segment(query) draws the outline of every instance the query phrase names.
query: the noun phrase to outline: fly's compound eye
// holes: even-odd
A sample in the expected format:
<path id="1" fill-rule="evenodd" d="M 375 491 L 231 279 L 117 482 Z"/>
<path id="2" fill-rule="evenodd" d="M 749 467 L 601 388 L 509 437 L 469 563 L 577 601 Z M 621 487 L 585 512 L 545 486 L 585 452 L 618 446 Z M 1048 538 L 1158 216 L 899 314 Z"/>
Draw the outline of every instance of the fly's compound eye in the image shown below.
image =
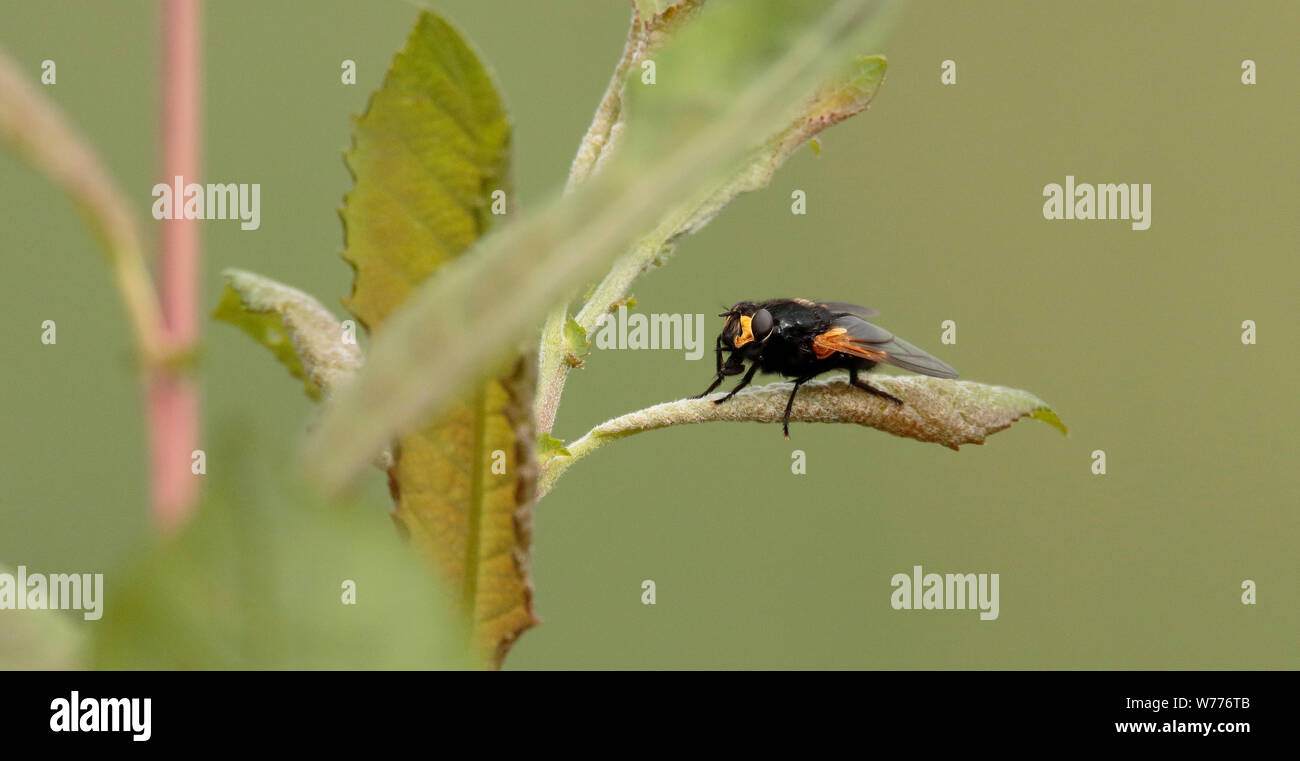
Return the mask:
<path id="1" fill-rule="evenodd" d="M 774 327 L 774 319 L 768 310 L 764 309 L 760 309 L 752 316 L 750 326 L 754 339 L 760 342 L 764 341 L 770 334 Z"/>

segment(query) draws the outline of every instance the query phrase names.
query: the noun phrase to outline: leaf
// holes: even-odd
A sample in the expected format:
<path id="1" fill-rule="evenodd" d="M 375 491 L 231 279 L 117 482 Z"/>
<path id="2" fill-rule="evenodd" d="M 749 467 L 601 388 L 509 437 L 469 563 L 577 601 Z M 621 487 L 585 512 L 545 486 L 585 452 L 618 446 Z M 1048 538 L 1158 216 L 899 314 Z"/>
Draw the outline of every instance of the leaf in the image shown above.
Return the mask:
<path id="1" fill-rule="evenodd" d="M 537 459 L 539 463 L 543 465 L 553 457 L 562 455 L 567 456 L 571 454 L 564 445 L 564 442 L 548 434 L 542 434 L 537 437 Z"/>
<path id="2" fill-rule="evenodd" d="M 606 313 L 614 311 L 623 300 L 634 280 L 650 269 L 662 266 L 675 249 L 679 239 L 702 229 L 722 209 L 741 194 L 767 187 L 775 172 L 798 147 L 825 128 L 866 109 L 883 82 L 886 66 L 883 56 L 862 57 L 835 74 L 807 98 L 790 123 L 783 124 L 765 141 L 756 143 L 752 153 L 730 175 L 725 174 L 712 186 L 703 186 L 699 194 L 685 199 L 667 212 L 651 232 L 633 243 L 598 284 L 590 289 L 576 318 L 579 326 L 590 333 Z M 549 315 L 543 329 L 539 365 L 539 385 L 535 415 L 541 431 L 551 430 L 568 371 L 583 364 L 557 350 L 561 324 L 567 325 L 567 305 Z M 624 96 L 626 77 L 617 72 L 575 160 L 569 186 L 586 178 L 585 169 L 605 159 L 625 131 Z M 696 11 L 695 2 L 648 4 L 638 2 L 621 70 L 630 56 L 636 61 L 648 57 Z"/>
<path id="3" fill-rule="evenodd" d="M 955 450 L 965 444 L 983 444 L 987 436 L 1009 427 L 1025 416 L 1044 421 L 1068 435 L 1068 430 L 1048 404 L 1029 392 L 1011 388 L 921 376 L 874 376 L 871 384 L 905 401 L 902 406 L 850 386 L 846 378 L 804 383 L 795 399 L 790 418 L 791 422 L 854 423 L 919 441 L 937 443 Z M 788 382 L 745 389 L 724 404 L 714 404 L 719 395 L 664 403 L 617 417 L 594 428 L 583 437 L 567 445 L 569 457 L 556 457 L 547 462 L 539 483 L 539 497 L 548 492 L 556 480 L 572 463 L 611 440 L 670 426 L 711 422 L 745 422 L 780 423 L 793 385 Z"/>
<path id="4" fill-rule="evenodd" d="M 432 12 L 422 12 L 404 50 L 398 53 L 380 89 L 373 93 L 365 113 L 356 120 L 352 147 L 344 157 L 355 182 L 342 212 L 347 247 L 342 257 L 356 269 L 352 293 L 344 305 L 370 329 L 376 329 L 392 311 L 404 303 L 416 285 L 479 239 L 493 221 L 490 209 L 492 190 L 509 191 L 509 126 L 504 107 L 489 74 L 458 32 Z"/>
<path id="5" fill-rule="evenodd" d="M 582 328 L 575 319 L 570 318 L 565 322 L 564 334 L 566 355 L 571 366 L 576 367 L 582 366 L 583 360 L 590 352 L 590 342 L 587 336 L 587 331 Z"/>
<path id="6" fill-rule="evenodd" d="M 314 298 L 303 292 L 263 276 L 235 269 L 228 269 L 223 274 L 228 282 L 213 318 L 235 326 L 272 352 L 294 378 L 301 380 L 309 396 L 318 400 L 323 393 L 351 378 L 361 366 L 362 358 L 358 345 L 344 342 L 345 333 L 340 322 Z"/>
<path id="7" fill-rule="evenodd" d="M 390 436 L 426 410 L 436 407 L 496 358 L 497 353 L 633 241 L 655 227 L 666 212 L 741 166 L 755 147 L 786 123 L 818 85 L 879 36 L 866 0 L 789 2 L 749 0 L 707 6 L 658 55 L 658 84 L 638 89 L 646 97 L 632 101 L 621 150 L 594 176 L 571 193 L 506 226 L 422 285 L 378 334 L 365 369 L 326 409 L 302 456 L 310 471 L 326 488 L 339 489 Z"/>
<path id="8" fill-rule="evenodd" d="M 638 16 L 649 21 L 671 9 L 683 6 L 688 6 L 698 4 L 690 0 L 633 0 L 634 7 Z"/>
<path id="9" fill-rule="evenodd" d="M 81 614 L 61 610 L 0 610 L 0 670 L 61 670 L 81 668 L 86 639 L 86 629 L 80 625 Z M 11 579 L 16 579 L 15 569 L 0 564 L 0 574 L 8 574 Z M 27 594 L 27 589 L 13 589 L 16 594 Z"/>
<path id="10" fill-rule="evenodd" d="M 465 649 L 460 621 L 450 595 L 369 504 L 321 503 L 308 488 L 284 480 L 285 465 L 246 455 L 239 429 L 223 430 L 209 460 L 223 463 L 224 478 L 213 480 L 194 521 L 176 538 L 160 542 L 134 555 L 127 567 L 111 576 L 101 620 L 92 628 L 92 663 L 95 668 L 229 669 L 470 668 L 482 663 Z"/>
<path id="11" fill-rule="evenodd" d="M 826 128 L 865 110 L 883 83 L 887 66 L 886 59 L 880 55 L 857 58 L 848 68 L 832 77 L 807 99 L 795 118 L 753 151 L 747 162 L 739 170 L 724 178 L 699 196 L 675 207 L 654 230 L 636 243 L 613 266 L 576 318 L 581 327 L 590 331 L 606 311 L 626 294 L 633 281 L 652 266 L 660 266 L 675 248 L 680 237 L 700 231 L 719 212 L 740 195 L 767 187 L 779 167 L 802 145 Z"/>
<path id="12" fill-rule="evenodd" d="M 436 15 L 422 13 L 408 41 L 356 125 L 353 147 L 345 157 L 356 181 L 344 204 L 345 257 L 356 273 L 347 308 L 381 338 L 389 328 L 387 319 L 421 281 L 465 251 L 492 225 L 491 193 L 509 190 L 509 129 L 504 108 L 487 71 L 459 34 Z M 408 427 L 397 436 L 389 478 L 396 520 L 459 598 L 467 635 L 484 661 L 499 665 L 512 641 L 535 622 L 529 567 L 532 499 L 535 475 L 531 403 L 534 384 L 531 354 L 503 356 L 498 345 L 490 373 L 432 419 Z"/>

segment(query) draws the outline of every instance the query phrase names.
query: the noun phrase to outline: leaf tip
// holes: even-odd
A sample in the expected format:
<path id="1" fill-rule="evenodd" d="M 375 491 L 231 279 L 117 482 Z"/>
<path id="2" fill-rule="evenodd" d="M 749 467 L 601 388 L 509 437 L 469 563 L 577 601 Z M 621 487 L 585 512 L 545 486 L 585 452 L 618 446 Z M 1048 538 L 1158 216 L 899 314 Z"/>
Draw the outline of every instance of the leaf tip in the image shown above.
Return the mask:
<path id="1" fill-rule="evenodd" d="M 1047 423 L 1058 429 L 1062 434 L 1068 437 L 1069 433 L 1068 427 L 1064 423 L 1056 412 L 1046 405 L 1042 405 L 1031 411 L 1030 417 Z"/>

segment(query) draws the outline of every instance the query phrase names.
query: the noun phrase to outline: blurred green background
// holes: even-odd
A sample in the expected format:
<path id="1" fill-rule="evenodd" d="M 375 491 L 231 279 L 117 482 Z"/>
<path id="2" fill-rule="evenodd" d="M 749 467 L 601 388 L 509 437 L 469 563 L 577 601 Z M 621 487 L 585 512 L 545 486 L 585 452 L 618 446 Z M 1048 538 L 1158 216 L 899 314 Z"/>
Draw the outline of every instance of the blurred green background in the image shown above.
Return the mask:
<path id="1" fill-rule="evenodd" d="M 743 197 L 634 290 L 643 311 L 709 314 L 739 299 L 790 296 L 856 301 L 881 309 L 880 323 L 958 367 L 964 378 L 1027 389 L 1050 401 L 1073 430 L 1069 439 L 1032 420 L 958 453 L 855 427 L 795 425 L 787 443 L 774 425 L 687 426 L 623 440 L 574 467 L 536 509 L 533 569 L 541 626 L 524 634 L 506 662 L 512 668 L 812 667 L 1157 668 L 1299 667 L 1300 583 L 1296 416 L 1297 149 L 1298 4 L 1171 2 L 911 4 L 888 43 L 889 79 L 871 110 L 823 134 L 821 156 L 800 150 L 767 191 Z M 91 241 L 69 203 L 38 174 L 0 152 L 4 299 L 0 299 L 0 562 L 43 570 L 116 571 L 148 538 L 142 405 L 121 308 Z M 351 183 L 340 158 L 358 114 L 417 16 L 406 2 L 221 2 L 206 4 L 204 181 L 262 183 L 262 228 L 243 232 L 235 221 L 203 224 L 205 310 L 216 304 L 220 269 L 236 265 L 289 282 L 334 305 L 350 286 L 336 210 Z M 623 45 L 629 2 L 440 0 L 430 4 L 459 26 L 492 66 L 515 122 L 515 181 L 524 205 L 557 189 Z M 43 88 L 92 139 L 146 222 L 157 169 L 157 16 L 155 3 L 3 2 L 0 42 L 36 80 L 43 58 L 57 61 L 58 85 Z M 234 434 L 249 458 L 284 462 L 313 409 L 299 385 L 234 328 L 208 322 L 201 368 L 208 435 Z M 703 390 L 712 366 L 674 351 L 599 351 L 570 379 L 556 434 L 567 439 L 616 414 Z M 1072 173 L 1081 182 L 1152 183 L 1153 226 L 1137 233 L 1125 222 L 1045 222 L 1041 188 Z M 892 611 L 889 578 L 918 564 L 933 572 L 999 572 L 1001 618 L 983 623 L 975 612 Z M 385 522 L 386 492 L 376 473 L 362 495 Z M 58 321 L 58 346 L 40 345 L 40 322 Z M 358 62 L 358 85 L 339 83 L 341 60 Z M 1258 62 L 1258 85 L 1240 84 L 1242 59 Z M 939 84 L 942 60 L 957 61 L 958 85 Z M 790 214 L 791 190 L 807 191 L 808 215 Z M 1090 452 L 1106 450 L 1109 474 L 1092 476 Z M 940 322 L 957 321 L 958 344 L 940 344 Z M 1258 605 L 1240 603 L 1242 579 L 1258 583 Z M 1242 346 L 1240 323 L 1257 322 L 1259 345 Z M 642 579 L 658 583 L 657 605 L 640 604 Z M 789 472 L 794 448 L 808 453 L 808 475 Z M 208 480 L 223 479 L 221 461 L 208 461 Z"/>

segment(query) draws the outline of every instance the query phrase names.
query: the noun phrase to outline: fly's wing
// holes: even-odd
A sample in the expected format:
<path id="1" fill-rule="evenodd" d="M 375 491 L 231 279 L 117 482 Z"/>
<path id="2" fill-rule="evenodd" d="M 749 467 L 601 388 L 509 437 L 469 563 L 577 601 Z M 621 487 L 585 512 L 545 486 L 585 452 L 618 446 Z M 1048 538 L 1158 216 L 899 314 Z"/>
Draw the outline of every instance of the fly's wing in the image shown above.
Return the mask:
<path id="1" fill-rule="evenodd" d="M 814 350 L 819 358 L 824 358 L 835 352 L 843 353 L 894 366 L 917 373 L 942 378 L 955 378 L 959 375 L 955 369 L 935 357 L 879 327 L 855 316 L 847 315 L 833 319 L 831 328 L 814 338 Z"/>
<path id="2" fill-rule="evenodd" d="M 832 302 L 818 302 L 818 305 L 837 315 L 844 314 L 854 315 L 865 320 L 869 318 L 879 316 L 880 313 L 875 309 L 845 302 Z"/>

